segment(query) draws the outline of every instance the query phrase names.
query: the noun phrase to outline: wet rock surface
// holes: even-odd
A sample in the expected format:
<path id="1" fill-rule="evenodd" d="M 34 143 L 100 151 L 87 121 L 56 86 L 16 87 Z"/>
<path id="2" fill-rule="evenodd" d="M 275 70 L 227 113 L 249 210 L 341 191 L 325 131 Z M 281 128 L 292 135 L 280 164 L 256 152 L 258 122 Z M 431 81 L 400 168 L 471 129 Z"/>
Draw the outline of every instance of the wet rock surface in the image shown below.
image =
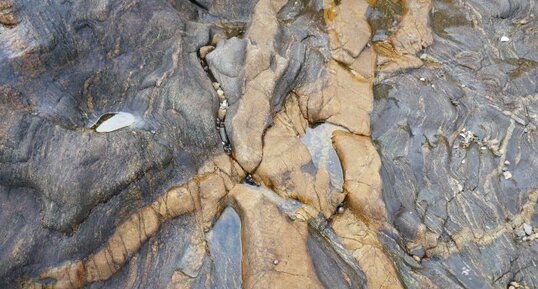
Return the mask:
<path id="1" fill-rule="evenodd" d="M 80 1 L 0 0 L 0 265 L 0 288 L 538 288 L 538 186 L 536 178 L 538 40 L 536 18 L 538 7 L 534 1 L 320 0 Z"/>
<path id="2" fill-rule="evenodd" d="M 413 272 L 405 283 L 414 287 L 424 275 L 438 287 L 453 288 L 507 288 L 512 280 L 520 282 L 529 288 L 537 287 L 537 242 L 529 242 L 522 225 L 536 222 L 536 190 L 534 158 L 536 151 L 536 66 L 530 67 L 523 63 L 535 63 L 536 41 L 531 44 L 522 39 L 536 34 L 536 5 L 531 1 L 466 2 L 454 1 L 433 1 L 432 27 L 433 45 L 418 53 L 424 64 L 421 68 L 391 75 L 383 75 L 376 88 L 376 99 L 372 116 L 372 134 L 380 152 L 384 190 L 383 196 L 388 212 L 400 236 L 389 236 L 400 243 L 398 267 L 407 267 Z M 417 256 L 418 263 L 408 260 L 406 255 Z M 520 46 L 533 47 L 533 54 Z M 511 39 L 508 43 L 501 41 L 503 35 Z"/>

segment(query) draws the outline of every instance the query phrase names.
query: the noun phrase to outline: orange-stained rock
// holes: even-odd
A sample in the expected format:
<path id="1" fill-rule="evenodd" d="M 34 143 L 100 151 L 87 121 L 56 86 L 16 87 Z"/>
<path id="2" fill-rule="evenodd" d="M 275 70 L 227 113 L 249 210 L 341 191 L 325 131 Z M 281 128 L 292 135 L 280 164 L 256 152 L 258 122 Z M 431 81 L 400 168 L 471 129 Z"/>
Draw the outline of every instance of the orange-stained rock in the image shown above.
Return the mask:
<path id="1" fill-rule="evenodd" d="M 234 185 L 239 182 L 245 177 L 245 173 L 238 163 L 227 155 L 225 154 L 221 154 L 216 156 L 210 161 L 206 162 L 198 171 L 198 175 L 208 174 L 216 172 L 222 177 L 226 187 L 226 190 L 231 190 Z"/>
<path id="2" fill-rule="evenodd" d="M 106 280 L 110 277 L 127 262 L 130 257 L 140 248 L 145 241 L 155 234 L 161 225 L 161 221 L 158 214 L 151 205 L 141 209 L 134 214 L 125 222 L 121 224 L 109 240 L 104 248 L 99 251 L 94 255 L 90 256 L 84 263 L 86 268 L 87 282 L 92 282 Z"/>
<path id="3" fill-rule="evenodd" d="M 405 12 L 396 32 L 389 38 L 388 42 L 376 44 L 376 52 L 380 55 L 378 59 L 378 70 L 385 72 L 393 72 L 404 69 L 411 68 L 416 68 L 422 66 L 423 62 L 417 57 L 416 53 L 429 46 L 433 43 L 432 31 L 429 25 L 430 19 L 429 13 L 432 7 L 431 0 L 403 0 L 402 3 Z"/>
<path id="4" fill-rule="evenodd" d="M 330 48 L 332 53 L 332 57 L 339 62 L 349 65 L 354 62 L 370 40 L 370 27 L 367 21 L 366 13 L 368 9 L 368 3 L 364 0 L 341 0 L 338 4 L 332 3 L 326 3 L 324 16 L 328 27 L 328 32 L 330 40 Z"/>
<path id="5" fill-rule="evenodd" d="M 188 191 L 184 186 L 176 186 L 167 191 L 164 195 L 158 198 L 153 204 L 154 209 L 160 214 L 162 218 L 167 219 L 175 217 L 184 214 L 193 210 L 194 208 L 194 201 L 191 195 Z"/>
<path id="6" fill-rule="evenodd" d="M 188 289 L 192 288 L 192 285 L 195 280 L 195 279 L 188 276 L 179 270 L 177 270 L 172 274 L 171 283 L 169 287 L 171 289 Z"/>
<path id="7" fill-rule="evenodd" d="M 432 31 L 429 25 L 430 20 L 429 16 L 432 6 L 431 0 L 402 0 L 405 9 L 405 13 L 396 33 L 391 36 L 390 40 L 397 52 L 401 54 L 414 54 L 431 45 L 433 41 Z"/>
<path id="8" fill-rule="evenodd" d="M 373 80 L 364 78 L 359 75 L 355 75 L 347 68 L 339 64 L 335 61 L 329 61 L 326 67 L 325 73 L 321 79 L 314 83 L 305 85 L 297 89 L 296 92 L 299 97 L 301 109 L 308 117 L 309 122 L 314 123 L 322 121 L 326 121 L 343 127 L 354 133 L 364 135 L 370 135 L 370 119 L 369 114 L 372 110 L 373 106 Z"/>
<path id="9" fill-rule="evenodd" d="M 301 201 L 308 203 L 312 203 L 316 198 L 313 189 L 313 176 L 307 173 L 303 173 L 301 168 L 311 163 L 311 158 L 308 150 L 300 141 L 297 135 L 286 127 L 281 121 L 277 119 L 272 127 L 268 129 L 264 137 L 264 148 L 263 153 L 264 157 L 260 165 L 256 171 L 256 175 L 268 186 L 273 188 L 280 196 L 296 198 L 300 196 Z"/>
<path id="10" fill-rule="evenodd" d="M 373 81 L 355 76 L 351 72 L 335 62 L 332 61 L 328 63 L 327 68 L 330 75 L 329 80 L 329 84 L 326 88 L 322 90 L 322 94 L 330 97 L 333 101 L 329 102 L 327 106 L 322 109 L 333 112 L 327 119 L 327 121 L 345 127 L 353 133 L 370 136 L 370 119 L 369 114 L 373 108 Z"/>
<path id="11" fill-rule="evenodd" d="M 230 138 L 233 145 L 235 159 L 247 172 L 251 172 L 260 164 L 262 157 L 262 134 L 269 124 L 271 108 L 270 101 L 273 96 L 276 83 L 283 73 L 289 61 L 273 51 L 274 42 L 278 32 L 278 23 L 276 15 L 280 9 L 286 2 L 282 0 L 262 0 L 257 3 L 253 13 L 250 27 L 247 33 L 248 42 L 246 55 L 245 80 L 244 93 L 237 105 L 235 113 L 229 123 L 231 124 Z M 273 60 L 274 66 L 270 66 Z"/>
<path id="12" fill-rule="evenodd" d="M 224 203 L 224 198 L 227 192 L 223 179 L 219 174 L 209 174 L 199 180 L 199 185 L 200 193 L 199 195 L 202 208 L 201 212 L 203 224 L 203 226 L 206 230 L 210 228 L 214 219 L 222 212 Z"/>
<path id="13" fill-rule="evenodd" d="M 80 262 L 68 263 L 60 267 L 52 269 L 46 272 L 44 272 L 39 276 L 42 278 L 53 278 L 61 281 L 55 284 L 54 289 L 60 289 L 81 288 L 86 280 L 86 274 L 83 262 L 78 261 Z M 31 286 L 26 288 L 32 288 Z"/>
<path id="14" fill-rule="evenodd" d="M 336 207 L 343 199 L 345 195 L 330 187 L 330 180 L 329 175 L 325 168 L 316 168 L 312 162 L 312 158 L 309 151 L 299 138 L 299 134 L 304 133 L 306 124 L 294 97 L 290 96 L 282 111 L 274 117 L 274 125 L 268 129 L 264 137 L 263 159 L 256 171 L 255 177 L 259 179 L 267 186 L 271 188 L 281 197 L 294 199 L 314 207 L 329 217 L 334 211 Z"/>
<path id="15" fill-rule="evenodd" d="M 308 225 L 304 222 L 293 222 L 280 212 L 273 202 L 272 202 L 262 194 L 261 189 L 244 185 L 238 185 L 229 193 L 234 201 L 236 209 L 241 219 L 244 251 L 243 264 L 244 288 L 250 289 L 285 288 L 324 288 L 318 279 L 308 252 L 307 245 Z"/>
<path id="16" fill-rule="evenodd" d="M 385 206 L 382 197 L 382 183 L 379 171 L 381 166 L 381 162 L 378 154 L 369 137 L 359 136 L 349 133 L 341 131 L 336 131 L 333 135 L 333 142 L 338 155 L 342 163 L 344 174 L 344 188 L 348 193 L 347 199 L 350 207 L 353 212 L 359 215 L 364 222 L 368 223 L 374 223 L 381 225 L 386 221 L 387 215 Z"/>
<path id="17" fill-rule="evenodd" d="M 401 54 L 397 53 L 391 45 L 387 42 L 377 42 L 374 46 L 375 51 L 378 55 L 377 60 L 377 67 L 378 71 L 387 72 L 395 72 L 403 69 L 412 68 L 417 68 L 423 65 L 423 62 L 419 58 L 412 54 Z"/>
<path id="18" fill-rule="evenodd" d="M 276 114 L 274 117 L 275 120 L 279 119 L 282 124 L 288 127 L 289 130 L 294 132 L 294 134 L 300 136 L 304 135 L 305 131 L 309 125 L 308 121 L 302 111 L 300 107 L 299 101 L 297 95 L 291 92 L 288 96 L 280 113 Z"/>
<path id="19" fill-rule="evenodd" d="M 3 0 L 1 1 L 0 2 L 0 24 L 2 24 L 8 26 L 12 26 L 17 24 L 18 23 L 13 12 L 13 4 L 11 0 Z"/>
<path id="20" fill-rule="evenodd" d="M 331 1 L 326 1 L 324 17 L 327 24 L 332 58 L 341 64 L 350 69 L 354 75 L 364 79 L 373 79 L 376 66 L 376 54 L 370 44 L 371 30 L 366 16 L 369 6 L 367 0 L 343 0 L 336 4 Z"/>
<path id="21" fill-rule="evenodd" d="M 356 260 L 368 279 L 368 288 L 398 289 L 403 287 L 399 280 L 398 275 L 393 264 L 389 258 L 384 252 L 383 247 L 378 238 L 376 230 L 370 228 L 350 211 L 347 210 L 342 214 L 335 215 L 331 222 L 331 224 L 335 232 L 341 239 L 344 245 L 351 253 Z"/>
<path id="22" fill-rule="evenodd" d="M 57 280 L 51 288 L 62 289 L 75 289 L 82 288 L 86 283 L 107 280 L 126 264 L 149 238 L 155 235 L 163 222 L 181 215 L 196 211 L 201 227 L 197 229 L 200 233 L 202 228 L 209 228 L 216 216 L 221 212 L 227 190 L 222 176 L 228 176 L 218 169 L 211 173 L 199 175 L 182 186 L 173 187 L 159 197 L 151 204 L 140 209 L 119 225 L 103 248 L 81 261 L 74 262 L 46 270 L 40 278 L 51 278 Z M 195 262 L 188 267 L 200 266 L 204 256 L 205 246 L 202 233 L 193 236 L 192 257 L 188 262 Z M 49 288 L 39 283 L 30 281 L 24 284 L 25 288 Z"/>
<path id="23" fill-rule="evenodd" d="M 349 66 L 352 72 L 353 73 L 365 79 L 373 79 L 375 75 L 376 63 L 377 59 L 377 55 L 372 45 L 369 47 L 365 47 L 362 52 Z"/>

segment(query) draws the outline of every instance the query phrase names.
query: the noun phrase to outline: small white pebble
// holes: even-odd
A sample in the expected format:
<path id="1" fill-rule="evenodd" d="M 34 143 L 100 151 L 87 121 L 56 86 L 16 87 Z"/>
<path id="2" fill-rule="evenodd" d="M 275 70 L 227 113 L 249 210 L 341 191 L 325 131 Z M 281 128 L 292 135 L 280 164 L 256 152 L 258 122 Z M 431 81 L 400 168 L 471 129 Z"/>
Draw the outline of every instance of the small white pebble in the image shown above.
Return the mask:
<path id="1" fill-rule="evenodd" d="M 464 88 L 467 86 L 464 84 L 462 84 L 461 87 Z"/>
<path id="2" fill-rule="evenodd" d="M 416 262 L 420 262 L 421 261 L 420 257 L 419 257 L 415 255 L 413 255 L 413 258 Z"/>
<path id="3" fill-rule="evenodd" d="M 510 166 L 510 162 L 507 160 L 503 163 L 508 166 L 509 164 Z"/>
<path id="4" fill-rule="evenodd" d="M 466 162 L 466 160 L 464 159 L 460 162 L 463 164 L 467 163 Z"/>
<path id="5" fill-rule="evenodd" d="M 503 175 L 506 180 L 510 179 L 512 178 L 512 174 L 508 171 L 504 171 L 506 172 L 503 172 Z"/>
<path id="6" fill-rule="evenodd" d="M 504 35 L 500 38 L 501 43 L 502 42 L 509 42 L 510 40 L 510 38 Z"/>
<path id="7" fill-rule="evenodd" d="M 420 79 L 419 80 L 424 82 L 426 79 L 424 77 L 420 77 Z"/>
<path id="8" fill-rule="evenodd" d="M 214 88 L 217 89 L 220 87 L 220 83 L 216 82 L 214 82 L 213 85 Z"/>
<path id="9" fill-rule="evenodd" d="M 345 210 L 346 209 L 342 206 L 338 207 L 337 211 L 339 214 L 343 214 Z"/>
<path id="10" fill-rule="evenodd" d="M 524 232 L 528 235 L 531 235 L 533 230 L 532 231 L 532 226 L 526 223 L 523 224 L 523 228 Z"/>
<path id="11" fill-rule="evenodd" d="M 273 264 L 276 265 L 280 264 L 279 263 L 279 260 L 275 259 L 274 261 L 273 259 Z"/>

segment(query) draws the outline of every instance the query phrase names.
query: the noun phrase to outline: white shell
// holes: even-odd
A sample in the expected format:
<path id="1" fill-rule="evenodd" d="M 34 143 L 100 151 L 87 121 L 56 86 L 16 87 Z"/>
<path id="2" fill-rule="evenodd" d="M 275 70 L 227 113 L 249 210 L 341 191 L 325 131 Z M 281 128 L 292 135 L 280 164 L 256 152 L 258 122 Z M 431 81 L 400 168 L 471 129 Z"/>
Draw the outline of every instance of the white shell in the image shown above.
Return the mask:
<path id="1" fill-rule="evenodd" d="M 115 131 L 120 129 L 131 125 L 135 122 L 135 118 L 132 114 L 124 112 L 119 112 L 113 116 L 102 123 L 96 128 L 96 131 L 102 133 Z"/>
<path id="2" fill-rule="evenodd" d="M 505 36 L 502 36 L 500 39 L 501 42 L 509 42 L 510 41 L 509 37 Z"/>

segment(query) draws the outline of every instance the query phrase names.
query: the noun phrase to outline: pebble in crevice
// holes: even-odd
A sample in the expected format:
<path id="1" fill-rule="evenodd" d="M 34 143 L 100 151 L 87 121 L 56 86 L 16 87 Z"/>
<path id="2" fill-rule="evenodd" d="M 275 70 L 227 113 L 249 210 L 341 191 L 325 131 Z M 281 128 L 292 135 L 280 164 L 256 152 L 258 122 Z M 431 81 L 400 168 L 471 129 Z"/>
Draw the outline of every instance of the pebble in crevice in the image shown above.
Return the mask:
<path id="1" fill-rule="evenodd" d="M 224 152 L 229 155 L 232 153 L 232 147 L 227 134 L 225 126 L 225 120 L 227 111 L 229 106 L 228 101 L 222 88 L 221 87 L 220 82 L 213 82 L 213 87 L 218 95 L 219 101 L 219 107 L 217 112 L 217 116 L 216 127 L 219 133 Z M 206 63 L 205 58 L 215 47 L 209 46 L 205 46 L 200 49 L 200 53 L 201 63 L 204 70 L 208 75 L 211 79 L 215 79 L 211 72 Z"/>

